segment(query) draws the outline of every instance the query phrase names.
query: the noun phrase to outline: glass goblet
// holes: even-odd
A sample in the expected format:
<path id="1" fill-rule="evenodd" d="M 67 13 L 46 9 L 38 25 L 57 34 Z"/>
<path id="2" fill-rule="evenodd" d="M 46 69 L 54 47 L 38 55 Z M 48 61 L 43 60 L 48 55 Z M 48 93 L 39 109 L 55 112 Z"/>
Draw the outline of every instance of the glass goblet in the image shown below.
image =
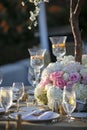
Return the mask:
<path id="1" fill-rule="evenodd" d="M 22 98 L 24 94 L 24 83 L 22 82 L 13 82 L 12 89 L 13 87 L 13 94 L 14 100 L 17 100 L 17 111 L 19 111 L 19 102 Z"/>
<path id="2" fill-rule="evenodd" d="M 35 87 L 37 85 L 40 79 L 40 74 L 42 73 L 40 73 L 42 68 L 44 65 L 44 55 L 46 51 L 46 49 L 41 49 L 31 48 L 33 49 L 28 49 L 30 56 L 30 66 L 34 69 L 35 79 Z"/>
<path id="3" fill-rule="evenodd" d="M 66 49 L 65 44 L 67 37 L 68 36 L 52 36 L 54 37 L 49 37 L 50 40 L 52 44 L 52 51 L 54 55 L 55 56 L 56 56 L 57 61 L 61 61 L 63 56 L 66 54 Z"/>
<path id="4" fill-rule="evenodd" d="M 2 83 L 3 79 L 3 75 L 1 71 L 0 72 L 0 86 Z"/>
<path id="5" fill-rule="evenodd" d="M 5 110 L 5 114 L 8 114 L 8 109 L 12 106 L 13 100 L 13 93 L 12 88 L 8 87 L 10 88 L 5 87 L 1 87 L 0 92 L 0 100 L 1 108 L 2 106 Z M 8 118 L 8 115 L 3 116 L 6 118 Z"/>
<path id="6" fill-rule="evenodd" d="M 74 121 L 72 120 L 75 118 L 71 117 L 72 112 L 75 110 L 76 106 L 76 95 L 74 89 L 71 87 L 66 87 L 65 85 L 63 92 L 63 96 L 62 105 L 64 110 L 67 114 L 66 122 L 67 121 L 69 122 Z"/>
<path id="7" fill-rule="evenodd" d="M 34 90 L 35 87 L 35 83 L 36 85 L 35 81 L 35 77 L 34 70 L 31 66 L 29 66 L 28 71 L 28 81 L 30 85 L 31 85 Z"/>

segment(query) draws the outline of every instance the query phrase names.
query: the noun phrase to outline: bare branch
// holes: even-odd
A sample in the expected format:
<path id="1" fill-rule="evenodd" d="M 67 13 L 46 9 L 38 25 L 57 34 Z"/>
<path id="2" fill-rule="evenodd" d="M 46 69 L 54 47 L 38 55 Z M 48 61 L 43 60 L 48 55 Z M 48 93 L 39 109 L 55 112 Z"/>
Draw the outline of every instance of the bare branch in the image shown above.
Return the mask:
<path id="1" fill-rule="evenodd" d="M 75 16 L 78 17 L 81 11 L 81 8 L 84 2 L 84 0 L 78 0 L 74 11 Z"/>
<path id="2" fill-rule="evenodd" d="M 70 8 L 73 13 L 74 13 L 76 6 L 77 3 L 76 0 L 70 0 Z"/>

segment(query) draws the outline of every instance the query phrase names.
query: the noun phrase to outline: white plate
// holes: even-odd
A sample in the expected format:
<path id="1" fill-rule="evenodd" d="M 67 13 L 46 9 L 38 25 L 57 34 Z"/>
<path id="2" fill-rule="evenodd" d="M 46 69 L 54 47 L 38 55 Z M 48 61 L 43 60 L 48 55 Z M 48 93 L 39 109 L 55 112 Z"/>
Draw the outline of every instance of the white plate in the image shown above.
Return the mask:
<path id="1" fill-rule="evenodd" d="M 76 112 L 72 113 L 73 118 L 74 117 L 81 118 L 87 118 L 87 112 Z"/>
<path id="2" fill-rule="evenodd" d="M 26 112 L 31 112 L 38 109 L 38 107 L 30 106 L 28 107 L 22 107 L 18 110 Z"/>
<path id="3" fill-rule="evenodd" d="M 31 122 L 37 122 L 50 121 L 54 119 L 60 118 L 58 117 L 61 116 L 57 113 L 53 112 L 52 114 L 53 115 L 46 118 L 42 119 L 44 118 L 38 118 L 38 116 L 31 116 L 28 118 L 24 118 L 25 115 L 29 114 L 29 112 L 16 112 L 18 113 L 13 113 L 9 115 L 10 118 L 15 119 L 17 118 L 15 117 L 19 114 L 21 114 L 22 121 L 23 120 Z M 33 117 L 33 118 L 32 119 L 32 117 Z"/>
<path id="4" fill-rule="evenodd" d="M 0 113 L 5 112 L 4 108 L 0 108 Z"/>

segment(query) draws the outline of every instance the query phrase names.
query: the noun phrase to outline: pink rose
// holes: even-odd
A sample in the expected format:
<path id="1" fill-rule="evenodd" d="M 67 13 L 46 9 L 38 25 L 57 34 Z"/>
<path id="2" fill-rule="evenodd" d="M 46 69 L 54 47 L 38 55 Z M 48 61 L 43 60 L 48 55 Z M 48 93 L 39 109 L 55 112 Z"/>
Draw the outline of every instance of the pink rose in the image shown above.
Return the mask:
<path id="1" fill-rule="evenodd" d="M 58 79 L 56 78 L 61 78 L 63 76 L 63 72 L 61 71 L 56 71 L 58 72 L 54 72 L 50 74 L 50 80 L 53 80 L 51 81 Z"/>
<path id="2" fill-rule="evenodd" d="M 43 86 L 44 86 L 50 83 L 49 77 L 43 77 L 45 78 L 41 80 L 40 85 Z"/>
<path id="3" fill-rule="evenodd" d="M 54 86 L 57 86 L 60 87 L 62 90 L 66 84 L 66 82 L 61 78 L 57 78 L 59 79 L 56 79 L 53 83 Z"/>

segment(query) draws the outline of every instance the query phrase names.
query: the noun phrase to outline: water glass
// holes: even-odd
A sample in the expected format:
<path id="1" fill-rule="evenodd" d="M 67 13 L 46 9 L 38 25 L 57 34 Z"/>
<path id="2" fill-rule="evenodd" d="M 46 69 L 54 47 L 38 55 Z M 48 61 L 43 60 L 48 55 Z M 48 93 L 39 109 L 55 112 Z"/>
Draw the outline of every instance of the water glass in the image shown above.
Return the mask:
<path id="1" fill-rule="evenodd" d="M 1 71 L 0 72 L 0 86 L 2 83 L 3 79 L 3 75 Z"/>
<path id="2" fill-rule="evenodd" d="M 17 100 L 17 112 L 19 109 L 19 102 L 22 98 L 24 94 L 24 83 L 22 82 L 13 82 L 12 88 L 13 90 L 13 94 L 14 100 Z"/>
<path id="3" fill-rule="evenodd" d="M 74 90 L 73 87 L 66 87 L 65 85 L 63 92 L 63 98 L 62 105 L 64 110 L 67 114 L 67 116 L 66 120 L 69 122 L 73 121 L 74 118 L 71 117 L 71 113 L 75 110 L 76 106 L 76 95 Z"/>
<path id="4" fill-rule="evenodd" d="M 2 106 L 5 110 L 5 114 L 7 114 L 8 113 L 8 109 L 12 106 L 13 100 L 13 93 L 12 88 L 8 87 L 10 88 L 5 87 L 1 87 L 0 92 L 0 100 L 1 108 Z M 6 119 L 8 116 L 5 116 Z"/>

